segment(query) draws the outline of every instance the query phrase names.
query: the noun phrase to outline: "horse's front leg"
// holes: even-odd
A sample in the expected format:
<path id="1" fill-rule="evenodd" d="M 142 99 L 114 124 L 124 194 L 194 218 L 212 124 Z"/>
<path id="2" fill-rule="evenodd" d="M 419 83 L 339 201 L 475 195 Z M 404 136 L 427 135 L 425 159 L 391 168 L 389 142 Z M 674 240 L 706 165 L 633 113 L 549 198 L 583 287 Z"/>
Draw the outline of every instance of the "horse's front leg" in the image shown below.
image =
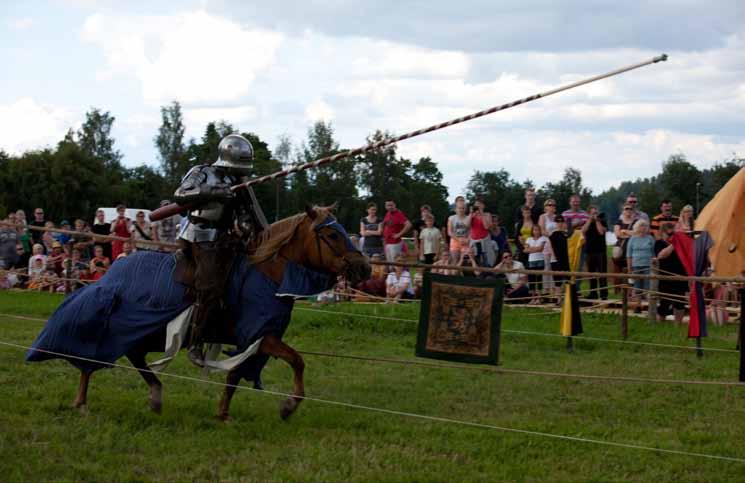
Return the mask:
<path id="1" fill-rule="evenodd" d="M 145 352 L 141 350 L 134 350 L 126 355 L 132 364 L 138 371 L 148 385 L 150 392 L 148 402 L 151 410 L 157 414 L 161 414 L 162 408 L 162 384 L 155 374 L 148 366 L 145 357 Z"/>
<path id="2" fill-rule="evenodd" d="M 283 342 L 278 337 L 271 335 L 267 335 L 263 339 L 259 349 L 260 352 L 271 356 L 280 358 L 289 364 L 292 368 L 294 372 L 294 387 L 293 396 L 283 401 L 280 405 L 280 416 L 284 421 L 295 412 L 305 396 L 304 387 L 304 371 L 305 365 L 303 359 L 298 352 Z"/>

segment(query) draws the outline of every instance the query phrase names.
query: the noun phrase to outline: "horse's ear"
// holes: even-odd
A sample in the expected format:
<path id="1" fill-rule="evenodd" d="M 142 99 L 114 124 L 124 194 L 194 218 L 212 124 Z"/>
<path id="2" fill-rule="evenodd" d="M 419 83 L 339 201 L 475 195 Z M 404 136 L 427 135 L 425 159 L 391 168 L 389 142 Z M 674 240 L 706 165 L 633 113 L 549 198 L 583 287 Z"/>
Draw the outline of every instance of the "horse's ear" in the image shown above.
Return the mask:
<path id="1" fill-rule="evenodd" d="M 336 201 L 331 205 L 327 207 L 327 209 L 330 212 L 335 212 L 337 209 L 339 205 L 339 203 L 340 202 Z"/>
<path id="2" fill-rule="evenodd" d="M 315 208 L 309 204 L 305 204 L 305 211 L 307 215 L 311 220 L 315 220 L 317 216 L 317 212 Z"/>

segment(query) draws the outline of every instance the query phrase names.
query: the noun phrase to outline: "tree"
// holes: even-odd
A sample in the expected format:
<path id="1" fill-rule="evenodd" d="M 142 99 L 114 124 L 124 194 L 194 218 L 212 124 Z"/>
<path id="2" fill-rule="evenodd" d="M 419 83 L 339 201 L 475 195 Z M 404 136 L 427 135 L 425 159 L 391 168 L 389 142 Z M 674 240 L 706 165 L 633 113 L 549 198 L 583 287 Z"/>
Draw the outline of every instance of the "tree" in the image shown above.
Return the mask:
<path id="1" fill-rule="evenodd" d="M 400 210 L 412 214 L 413 204 L 413 193 L 408 189 L 411 182 L 408 172 L 411 167 L 410 161 L 396 157 L 396 145 L 392 144 L 368 151 L 354 158 L 357 169 L 360 186 L 367 194 L 367 201 L 374 201 L 380 208 L 385 200 L 394 200 Z M 368 145 L 391 138 L 392 134 L 378 130 L 367 138 Z"/>
<path id="2" fill-rule="evenodd" d="M 187 149 L 187 157 L 189 160 L 190 167 L 197 164 L 209 164 L 215 161 L 218 156 L 218 147 L 221 140 L 226 136 L 231 134 L 239 132 L 235 127 L 223 120 L 208 123 L 206 127 L 200 143 L 196 143 L 192 138 Z"/>
<path id="3" fill-rule="evenodd" d="M 443 176 L 436 164 L 428 157 L 424 157 L 412 166 L 411 175 L 411 181 L 408 191 L 414 195 L 412 201 L 414 204 L 414 213 L 409 212 L 411 215 L 416 217 L 417 204 L 429 204 L 433 213 L 442 221 L 449 211 L 449 204 L 447 200 L 448 194 L 448 189 L 442 184 Z"/>
<path id="4" fill-rule="evenodd" d="M 119 167 L 122 156 L 120 152 L 114 148 L 114 138 L 110 135 L 115 118 L 108 111 L 102 112 L 97 108 L 93 108 L 86 113 L 86 119 L 78 132 L 78 143 L 84 152 L 103 163 L 104 166 L 112 168 Z"/>
<path id="5" fill-rule="evenodd" d="M 583 186 L 581 172 L 574 168 L 566 168 L 562 179 L 556 183 L 546 183 L 540 191 L 543 200 L 551 198 L 555 200 L 557 205 L 557 210 L 560 211 L 569 207 L 569 200 L 572 195 L 576 194 L 580 196 L 582 205 L 585 208 L 591 201 L 592 193 L 590 189 Z"/>
<path id="6" fill-rule="evenodd" d="M 186 155 L 186 149 L 184 145 L 184 137 L 185 129 L 180 105 L 177 101 L 173 101 L 170 105 L 161 107 L 161 125 L 159 128 L 158 134 L 154 139 L 155 146 L 158 150 L 161 164 L 161 169 L 171 187 L 175 187 L 179 181 L 190 168 L 189 161 Z"/>
<path id="7" fill-rule="evenodd" d="M 524 195 L 525 187 L 513 179 L 506 170 L 502 169 L 498 171 L 475 171 L 468 182 L 465 195 L 470 204 L 477 199 L 483 199 L 487 211 L 500 216 L 502 223 L 510 233 L 516 222 L 514 215 L 517 208 L 524 203 Z"/>
<path id="8" fill-rule="evenodd" d="M 679 209 L 686 204 L 696 205 L 696 197 L 702 178 L 701 171 L 688 161 L 683 153 L 675 155 L 671 155 L 663 165 L 662 173 L 657 177 L 656 181 L 660 188 L 661 194 L 660 198 L 656 200 L 647 200 L 642 199 L 645 203 L 641 204 L 644 209 L 656 211 L 662 198 L 670 199 L 673 203 L 673 206 Z"/>

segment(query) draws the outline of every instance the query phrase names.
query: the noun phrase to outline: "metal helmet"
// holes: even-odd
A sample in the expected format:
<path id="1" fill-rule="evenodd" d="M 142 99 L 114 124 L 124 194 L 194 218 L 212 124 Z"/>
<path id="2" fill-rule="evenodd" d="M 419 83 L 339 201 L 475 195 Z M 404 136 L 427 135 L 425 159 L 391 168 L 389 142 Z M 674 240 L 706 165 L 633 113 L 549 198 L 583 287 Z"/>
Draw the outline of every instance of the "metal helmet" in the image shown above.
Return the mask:
<path id="1" fill-rule="evenodd" d="M 218 146 L 218 159 L 212 166 L 221 167 L 239 174 L 248 174 L 252 166 L 254 151 L 250 142 L 242 136 L 235 134 L 230 134 L 222 139 Z"/>

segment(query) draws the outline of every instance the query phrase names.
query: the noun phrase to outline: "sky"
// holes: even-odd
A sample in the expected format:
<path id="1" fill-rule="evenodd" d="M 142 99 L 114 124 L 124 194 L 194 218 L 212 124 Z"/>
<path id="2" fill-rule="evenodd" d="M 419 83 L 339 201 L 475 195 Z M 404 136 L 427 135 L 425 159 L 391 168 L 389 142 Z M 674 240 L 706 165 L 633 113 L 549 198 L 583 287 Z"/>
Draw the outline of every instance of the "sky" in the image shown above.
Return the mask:
<path id="1" fill-rule="evenodd" d="M 539 186 L 560 179 L 566 167 L 581 169 L 585 183 L 597 193 L 624 180 L 655 175 L 669 155 L 682 153 L 701 169 L 745 153 L 745 1 L 667 1 L 641 2 L 518 0 L 452 2 L 448 1 L 236 1 L 122 2 L 87 0 L 54 0 L 0 3 L 0 148 L 12 153 L 55 145 L 70 127 L 78 127 L 91 106 L 115 115 L 114 136 L 127 166 L 159 164 L 153 141 L 160 123 L 160 107 L 177 99 L 183 106 L 188 137 L 200 137 L 207 122 L 222 119 L 258 135 L 273 148 L 284 134 L 299 145 L 313 121 L 331 121 L 342 148 L 358 148 L 375 129 L 400 134 L 667 53 L 670 60 L 398 144 L 399 154 L 414 160 L 427 155 L 440 165 L 451 199 L 462 192 L 474 170 L 508 170 L 517 181 L 530 179 Z"/>

